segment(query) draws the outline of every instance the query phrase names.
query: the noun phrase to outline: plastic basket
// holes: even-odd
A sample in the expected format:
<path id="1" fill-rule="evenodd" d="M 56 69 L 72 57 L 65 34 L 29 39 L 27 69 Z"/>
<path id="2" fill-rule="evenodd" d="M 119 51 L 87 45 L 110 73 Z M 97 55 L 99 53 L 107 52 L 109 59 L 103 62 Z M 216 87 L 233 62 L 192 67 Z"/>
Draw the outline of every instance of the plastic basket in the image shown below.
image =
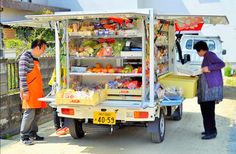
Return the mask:
<path id="1" fill-rule="evenodd" d="M 94 106 L 102 102 L 106 99 L 107 95 L 106 90 L 99 90 L 94 93 L 93 96 L 85 99 L 77 98 L 63 98 L 63 96 L 65 92 L 64 90 L 61 91 L 56 94 L 56 101 L 55 99 L 56 104 L 71 104 L 86 105 L 90 105 Z M 76 91 L 71 91 L 71 93 L 75 92 Z"/>
<path id="2" fill-rule="evenodd" d="M 180 88 L 183 92 L 183 96 L 186 98 L 192 98 L 196 96 L 197 92 L 197 83 L 198 77 L 181 76 L 178 75 L 168 74 L 161 77 L 159 77 L 158 82 L 159 80 L 160 84 L 164 85 L 164 87 L 172 87 L 174 86 Z"/>

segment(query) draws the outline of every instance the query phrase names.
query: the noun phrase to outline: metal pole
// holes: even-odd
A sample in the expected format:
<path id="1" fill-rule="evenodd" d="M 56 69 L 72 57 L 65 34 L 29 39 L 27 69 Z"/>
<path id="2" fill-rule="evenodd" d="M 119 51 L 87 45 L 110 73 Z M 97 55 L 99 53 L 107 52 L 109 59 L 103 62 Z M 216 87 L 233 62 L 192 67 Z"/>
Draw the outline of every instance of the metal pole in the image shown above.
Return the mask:
<path id="1" fill-rule="evenodd" d="M 67 75 L 66 79 L 67 83 L 67 88 L 69 88 L 70 79 L 69 72 L 70 63 L 69 60 L 69 38 L 68 34 L 69 36 L 68 31 L 68 19 L 66 22 L 66 31 L 65 29 L 66 35 L 66 58 L 67 62 L 66 60 L 67 65 L 66 63 L 67 67 L 66 65 L 67 69 Z"/>
<path id="2" fill-rule="evenodd" d="M 146 19 L 142 19 L 143 30 L 142 43 L 142 53 L 143 51 L 142 58 L 142 101 L 144 104 L 146 97 L 146 41 L 145 43 L 146 39 L 146 35 L 148 34 L 145 34 L 145 30 L 146 26 L 145 28 L 146 25 L 143 24 L 145 23 L 144 20 Z"/>
<path id="3" fill-rule="evenodd" d="M 154 74 L 155 76 L 154 71 L 154 22 L 153 9 L 150 9 L 149 12 L 150 12 L 149 25 L 149 29 L 150 35 L 149 33 L 150 49 L 150 66 L 149 64 L 150 70 L 150 75 L 149 79 L 150 89 L 150 107 L 154 107 L 155 106 L 154 99 Z"/>
<path id="4" fill-rule="evenodd" d="M 57 93 L 61 88 L 61 81 L 60 83 L 61 79 L 61 71 L 60 66 L 61 68 L 60 63 L 60 48 L 59 33 L 58 28 L 59 28 L 58 26 L 59 22 L 55 22 L 54 24 L 55 28 L 55 52 L 56 56 L 55 54 L 56 58 L 56 82 L 57 84 L 56 89 Z"/>

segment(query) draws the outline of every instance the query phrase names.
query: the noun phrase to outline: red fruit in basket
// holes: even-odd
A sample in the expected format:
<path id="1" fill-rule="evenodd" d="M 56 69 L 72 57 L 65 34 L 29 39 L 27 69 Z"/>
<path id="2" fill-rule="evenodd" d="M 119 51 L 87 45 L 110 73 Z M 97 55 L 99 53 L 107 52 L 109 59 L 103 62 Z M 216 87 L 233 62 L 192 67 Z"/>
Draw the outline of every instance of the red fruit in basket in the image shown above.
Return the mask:
<path id="1" fill-rule="evenodd" d="M 107 38 L 106 41 L 108 43 L 114 43 L 115 41 L 115 39 L 113 38 Z"/>
<path id="2" fill-rule="evenodd" d="M 107 39 L 101 38 L 100 38 L 99 42 L 102 43 L 104 43 L 106 40 Z"/>

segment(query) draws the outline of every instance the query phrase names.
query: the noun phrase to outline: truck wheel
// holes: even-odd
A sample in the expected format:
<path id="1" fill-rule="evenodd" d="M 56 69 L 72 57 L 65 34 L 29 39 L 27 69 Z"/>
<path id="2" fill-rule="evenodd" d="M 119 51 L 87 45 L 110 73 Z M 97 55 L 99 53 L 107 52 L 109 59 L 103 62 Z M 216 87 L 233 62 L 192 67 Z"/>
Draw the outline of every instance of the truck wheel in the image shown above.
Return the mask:
<path id="1" fill-rule="evenodd" d="M 153 143 L 160 143 L 164 140 L 165 132 L 165 122 L 164 113 L 161 109 L 159 118 L 157 117 L 156 116 L 155 123 L 156 125 L 157 123 L 157 126 L 155 130 L 155 132 L 151 132 L 151 139 Z"/>
<path id="2" fill-rule="evenodd" d="M 84 137 L 85 134 L 82 127 L 82 122 L 80 122 L 76 119 L 68 119 L 69 131 L 71 136 L 75 139 L 81 138 Z"/>
<path id="3" fill-rule="evenodd" d="M 178 121 L 182 119 L 183 109 L 183 107 L 182 102 L 176 109 L 173 114 L 172 117 L 172 119 Z"/>

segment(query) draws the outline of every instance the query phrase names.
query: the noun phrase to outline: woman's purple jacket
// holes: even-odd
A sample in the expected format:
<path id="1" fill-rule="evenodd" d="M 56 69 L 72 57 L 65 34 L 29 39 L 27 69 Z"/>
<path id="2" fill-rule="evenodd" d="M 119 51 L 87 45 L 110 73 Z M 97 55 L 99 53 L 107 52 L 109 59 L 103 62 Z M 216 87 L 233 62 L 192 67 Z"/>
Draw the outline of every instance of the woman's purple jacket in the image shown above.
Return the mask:
<path id="1" fill-rule="evenodd" d="M 218 86 L 223 86 L 223 79 L 222 75 L 221 70 L 225 65 L 225 64 L 222 60 L 218 58 L 216 54 L 210 51 L 208 51 L 204 56 L 203 62 L 202 63 L 202 67 L 208 66 L 208 68 L 210 71 L 210 73 L 204 73 L 209 87 L 210 88 Z"/>

